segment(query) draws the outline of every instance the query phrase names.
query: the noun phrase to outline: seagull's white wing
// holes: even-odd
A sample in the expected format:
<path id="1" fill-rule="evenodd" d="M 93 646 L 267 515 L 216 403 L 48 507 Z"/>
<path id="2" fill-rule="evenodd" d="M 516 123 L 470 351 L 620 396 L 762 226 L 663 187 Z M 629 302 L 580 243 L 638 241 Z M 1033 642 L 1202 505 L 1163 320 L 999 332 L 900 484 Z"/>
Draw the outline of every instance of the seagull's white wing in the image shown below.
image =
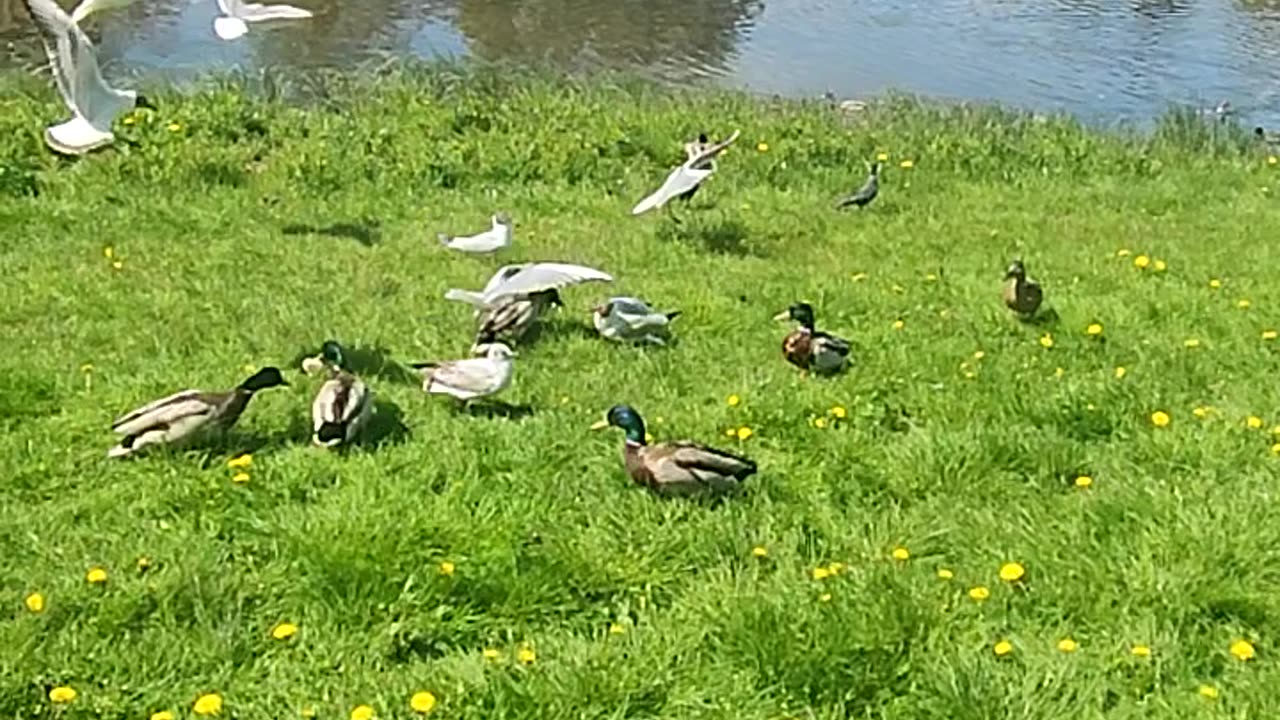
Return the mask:
<path id="1" fill-rule="evenodd" d="M 217 4 L 220 11 L 224 15 L 233 17 L 238 15 L 243 5 L 242 0 L 217 0 Z"/>
<path id="2" fill-rule="evenodd" d="M 131 4 L 135 0 L 82 0 L 73 11 L 71 15 L 71 20 L 77 25 L 92 14 L 109 9 L 119 8 Z"/>
<path id="3" fill-rule="evenodd" d="M 485 303 L 483 294 L 481 293 L 454 288 L 447 290 L 443 297 L 448 300 L 467 303 L 477 307 L 482 307 Z"/>
<path id="4" fill-rule="evenodd" d="M 74 68 L 72 59 L 74 55 L 71 51 L 71 41 L 67 36 L 73 33 L 76 26 L 61 8 L 50 0 L 25 0 L 28 10 L 41 34 L 42 41 L 48 57 L 55 82 L 68 108 L 76 114 L 82 114 L 73 93 L 74 83 L 72 76 Z"/>
<path id="5" fill-rule="evenodd" d="M 495 287 L 486 289 L 485 299 L 488 304 L 504 297 L 519 296 L 554 289 L 559 289 L 572 284 L 591 281 L 611 282 L 613 279 L 611 275 L 589 267 L 565 263 L 542 262 L 533 264 L 515 273 Z"/>
<path id="6" fill-rule="evenodd" d="M 238 16 L 246 22 L 256 22 L 276 20 L 301 19 L 312 18 L 313 14 L 307 10 L 288 5 L 280 4 L 266 5 L 254 3 L 240 3 Z"/>
<path id="7" fill-rule="evenodd" d="M 689 167 L 690 163 L 685 163 L 673 170 L 659 189 L 638 203 L 632 210 L 632 215 L 639 215 L 656 208 L 660 208 L 673 198 L 686 192 L 696 187 L 712 174 L 712 169 L 696 169 Z"/>
<path id="8" fill-rule="evenodd" d="M 115 116 L 132 105 L 132 97 L 108 87 L 102 76 L 93 45 L 72 19 L 52 0 L 26 0 L 27 7 L 41 33 L 57 84 L 70 110 L 84 118 L 100 131 L 109 132 Z"/>
<path id="9" fill-rule="evenodd" d="M 491 277 L 481 292 L 486 296 L 493 291 L 504 282 L 521 271 L 531 266 L 531 263 L 519 263 L 501 266 Z"/>

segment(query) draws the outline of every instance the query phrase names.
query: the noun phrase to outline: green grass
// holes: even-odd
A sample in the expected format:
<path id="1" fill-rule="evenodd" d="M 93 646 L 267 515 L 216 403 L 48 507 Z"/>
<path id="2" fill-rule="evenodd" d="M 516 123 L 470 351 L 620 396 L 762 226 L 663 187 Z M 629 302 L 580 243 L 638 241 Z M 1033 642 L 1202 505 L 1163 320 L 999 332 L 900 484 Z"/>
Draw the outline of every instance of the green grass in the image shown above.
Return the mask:
<path id="1" fill-rule="evenodd" d="M 1276 344 L 1261 333 L 1280 326 L 1278 167 L 1227 130 L 1172 114 L 1149 136 L 1098 133 L 1064 119 L 891 99 L 852 119 L 823 105 L 665 90 L 604 78 L 572 82 L 442 68 L 315 82 L 310 105 L 247 93 L 232 81 L 187 94 L 159 93 L 162 110 L 121 126 L 116 147 L 75 161 L 48 154 L 39 133 L 65 113 L 45 82 L 8 80 L 0 105 L 0 323 L 5 343 L 0 378 L 0 717 L 141 718 L 165 708 L 183 718 L 201 693 L 221 693 L 227 718 L 343 717 L 366 702 L 383 718 L 409 718 L 412 693 L 433 691 L 442 718 L 1266 718 L 1280 714 L 1280 509 L 1270 427 L 1280 421 Z M 469 308 L 440 299 L 447 287 L 479 288 L 499 263 L 543 259 L 588 263 L 614 273 L 614 285 L 576 287 L 538 344 L 522 348 L 508 401 L 536 410 L 521 420 L 464 416 L 421 390 L 404 363 L 464 356 L 472 340 Z M 224 446 L 117 462 L 104 458 L 115 414 L 184 387 L 223 389 L 265 364 L 287 365 L 294 385 L 261 395 Z M 637 406 L 658 439 L 694 439 L 749 453 L 762 467 L 741 496 L 721 503 L 658 500 L 630 483 L 620 467 L 620 433 L 587 430 L 616 401 Z M 360 353 L 390 430 L 375 447 L 342 455 L 308 447 L 309 403 L 317 385 L 298 374 L 296 360 L 330 336 Z M 659 216 L 627 215 L 680 158 L 680 141 L 704 129 L 719 137 L 737 127 L 744 133 L 678 227 Z M 803 380 L 779 355 L 786 328 L 769 317 L 799 298 L 814 303 L 820 325 L 854 341 L 855 367 L 841 378 Z M 609 294 L 636 294 L 681 311 L 675 348 L 639 349 L 607 344 L 588 332 L 587 308 Z M 1041 327 L 1016 323 L 997 300 L 1003 268 L 1016 255 L 1043 284 L 1059 320 Z M 499 208 L 516 217 L 515 247 L 495 260 L 449 255 L 433 234 L 479 230 Z M 835 213 L 829 204 L 864 179 L 864 160 L 890 154 L 882 196 L 867 212 Z M 252 450 L 251 481 L 233 485 L 227 458 Z M 1258 659 L 1240 663 L 1227 650 L 1240 637 L 1255 642 Z M 73 704 L 54 707 L 45 696 L 57 684 L 80 692 Z M 997 577 L 1008 560 L 1028 568 L 1017 587 Z M 812 569 L 839 561 L 849 566 L 834 578 L 813 580 Z M 1168 262 L 1165 273 L 1133 267 L 1139 253 Z M 301 627 L 287 643 L 270 637 L 282 620 Z M 28 592 L 46 596 L 45 613 L 25 610 Z M 94 565 L 111 573 L 104 587 L 85 582 Z M 1105 325 L 1105 342 L 1084 335 L 1093 321 Z M 1070 656 L 1055 648 L 1068 635 L 1081 644 Z M 967 597 L 978 584 L 991 588 L 984 604 Z M 997 659 L 992 646 L 1007 638 L 1015 651 Z M 743 442 L 724 433 L 745 425 L 755 434 Z M 515 659 L 526 645 L 538 654 L 528 667 Z M 1169 428 L 1152 427 L 1155 410 L 1172 416 Z M 817 429 L 838 405 L 848 418 Z"/>

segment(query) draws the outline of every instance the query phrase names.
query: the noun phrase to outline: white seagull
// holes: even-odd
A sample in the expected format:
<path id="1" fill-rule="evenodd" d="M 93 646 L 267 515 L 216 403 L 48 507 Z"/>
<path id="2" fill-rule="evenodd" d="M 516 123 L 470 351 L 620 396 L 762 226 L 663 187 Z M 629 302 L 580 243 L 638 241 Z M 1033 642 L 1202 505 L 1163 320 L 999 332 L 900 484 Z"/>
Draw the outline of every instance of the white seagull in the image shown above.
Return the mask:
<path id="1" fill-rule="evenodd" d="M 532 294 L 552 290 L 558 290 L 570 285 L 589 281 L 612 282 L 613 276 L 589 267 L 567 263 L 538 262 L 502 266 L 491 278 L 483 290 L 479 292 L 456 289 L 450 289 L 444 294 L 445 299 L 469 303 L 479 309 L 491 307 L 504 299 L 526 297 Z"/>
<path id="2" fill-rule="evenodd" d="M 513 358 L 516 354 L 503 343 L 493 343 L 488 345 L 484 356 L 437 363 L 418 363 L 411 366 L 423 372 L 423 390 L 430 394 L 446 394 L 464 402 L 496 394 L 509 386 L 513 375 Z"/>
<path id="3" fill-rule="evenodd" d="M 46 128 L 44 138 L 47 145 L 56 152 L 73 155 L 83 154 L 109 144 L 114 140 L 112 125 L 117 116 L 138 107 L 155 108 L 145 97 L 132 90 L 117 90 L 107 85 L 101 74 L 94 47 L 75 21 L 52 0 L 24 0 L 29 12 L 40 31 L 44 47 L 49 58 L 55 82 L 72 116 L 69 121 Z M 82 18 L 97 9 L 124 3 L 86 0 L 74 11 Z"/>
<path id="4" fill-rule="evenodd" d="M 650 210 L 663 207 L 672 199 L 691 193 L 715 171 L 714 165 L 708 162 L 713 159 L 736 140 L 740 133 L 736 129 L 733 134 L 726 140 L 704 149 L 700 154 L 692 155 L 686 161 L 671 172 L 659 189 L 638 203 L 632 210 L 632 215 L 640 215 Z"/>
<path id="5" fill-rule="evenodd" d="M 682 313 L 678 311 L 664 313 L 655 311 L 643 300 L 632 297 L 614 297 L 593 309 L 593 323 L 599 334 L 606 339 L 618 342 L 646 342 L 659 345 L 665 345 L 669 323 Z"/>
<path id="6" fill-rule="evenodd" d="M 499 213 L 492 216 L 492 226 L 490 230 L 471 236 L 452 236 L 442 233 L 438 234 L 439 241 L 446 247 L 463 252 L 477 254 L 491 253 L 510 246 L 512 241 L 513 228 L 511 218 L 505 213 Z"/>
<path id="7" fill-rule="evenodd" d="M 247 2 L 243 0 L 218 0 L 217 4 L 222 14 L 214 20 L 214 32 L 220 39 L 229 41 L 237 39 L 248 33 L 248 24 L 266 21 L 279 20 L 308 19 L 314 16 L 310 11 L 285 4 L 269 5 Z"/>

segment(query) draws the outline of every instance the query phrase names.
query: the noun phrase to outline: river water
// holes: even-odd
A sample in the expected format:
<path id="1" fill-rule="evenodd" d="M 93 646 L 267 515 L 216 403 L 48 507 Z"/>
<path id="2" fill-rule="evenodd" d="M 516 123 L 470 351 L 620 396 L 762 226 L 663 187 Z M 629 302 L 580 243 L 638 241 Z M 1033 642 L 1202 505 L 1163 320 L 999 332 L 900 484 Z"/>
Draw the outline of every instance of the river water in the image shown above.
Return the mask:
<path id="1" fill-rule="evenodd" d="M 531 60 L 577 70 L 602 67 L 624 69 L 677 83 L 715 83 L 782 95 L 861 97 L 892 89 L 946 98 L 992 100 L 1044 112 L 1067 111 L 1093 123 L 1147 122 L 1174 103 L 1211 107 L 1226 99 L 1244 124 L 1280 124 L 1280 0 L 322 0 L 292 0 L 316 14 L 309 20 L 253 28 L 247 37 L 227 44 L 212 35 L 215 0 L 138 0 L 134 6 L 92 18 L 85 27 L 98 44 L 109 75 L 181 81 L 215 69 L 361 67 L 395 55 Z M 0 0 L 0 66 L 34 66 L 41 53 L 21 0 Z"/>

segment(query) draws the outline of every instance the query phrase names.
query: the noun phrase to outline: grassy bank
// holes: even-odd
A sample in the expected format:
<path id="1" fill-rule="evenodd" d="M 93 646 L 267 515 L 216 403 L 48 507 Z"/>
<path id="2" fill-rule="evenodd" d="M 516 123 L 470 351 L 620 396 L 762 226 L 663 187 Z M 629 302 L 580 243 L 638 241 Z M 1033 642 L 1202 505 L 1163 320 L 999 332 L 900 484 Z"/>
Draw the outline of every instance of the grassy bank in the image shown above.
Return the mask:
<path id="1" fill-rule="evenodd" d="M 1280 423 L 1276 330 L 1280 168 L 1235 137 L 1174 116 L 1146 138 L 1099 134 L 1062 120 L 894 101 L 850 117 L 828 107 L 727 95 L 687 95 L 602 80 L 580 85 L 444 71 L 320 83 L 312 106 L 253 99 L 230 84 L 186 96 L 158 93 L 161 110 L 121 127 L 116 148 L 72 162 L 48 154 L 39 133 L 64 115 L 51 86 L 13 81 L 0 102 L 0 323 L 7 348 L 0 361 L 0 716 L 142 718 L 163 709 L 185 717 L 200 694 L 219 693 L 225 718 L 343 717 L 366 703 L 382 718 L 411 718 L 414 692 L 434 693 L 438 718 L 844 718 L 1270 717 L 1279 712 L 1280 532 L 1272 426 Z M 535 410 L 523 419 L 469 417 L 424 394 L 402 363 L 463 356 L 472 341 L 469 309 L 440 299 L 447 287 L 480 288 L 499 263 L 541 259 L 580 262 L 614 273 L 614 285 L 575 287 L 539 343 L 522 349 L 507 400 Z M 289 365 L 293 387 L 261 396 L 225 448 L 109 463 L 110 419 L 146 400 L 186 387 L 225 388 L 266 364 Z M 749 453 L 762 467 L 743 496 L 721 504 L 660 501 L 631 485 L 621 470 L 618 435 L 586 430 L 614 402 L 635 404 L 658 439 L 696 439 Z M 296 373 L 296 359 L 331 336 L 354 348 L 388 422 L 377 446 L 340 456 L 307 446 L 311 383 Z M 737 127 L 744 133 L 678 227 L 659 216 L 627 215 L 680 158 L 679 142 L 704 129 L 719 137 Z M 803 379 L 779 357 L 785 327 L 769 318 L 800 298 L 814 303 L 820 325 L 854 341 L 855 368 L 837 380 Z M 634 294 L 681 311 L 675 348 L 646 350 L 607 345 L 587 331 L 587 308 L 609 294 Z M 1012 321 L 997 300 L 1003 268 L 1016 255 L 1043 284 L 1058 320 L 1038 327 Z M 495 261 L 449 255 L 433 233 L 478 231 L 496 209 L 515 215 L 515 247 Z M 888 154 L 882 197 L 867 212 L 836 214 L 829 203 L 863 181 L 864 162 Z M 70 705 L 52 706 L 47 692 L 65 684 L 79 693 Z M 226 461 L 251 451 L 245 484 Z M 1010 561 L 1026 568 L 1018 583 L 998 576 Z M 1247 662 L 1229 651 L 1242 638 L 1257 650 Z M 287 641 L 271 635 L 283 621 L 299 627 Z M 46 601 L 39 614 L 24 606 L 33 591 Z M 108 571 L 105 584 L 85 581 L 94 566 Z"/>

